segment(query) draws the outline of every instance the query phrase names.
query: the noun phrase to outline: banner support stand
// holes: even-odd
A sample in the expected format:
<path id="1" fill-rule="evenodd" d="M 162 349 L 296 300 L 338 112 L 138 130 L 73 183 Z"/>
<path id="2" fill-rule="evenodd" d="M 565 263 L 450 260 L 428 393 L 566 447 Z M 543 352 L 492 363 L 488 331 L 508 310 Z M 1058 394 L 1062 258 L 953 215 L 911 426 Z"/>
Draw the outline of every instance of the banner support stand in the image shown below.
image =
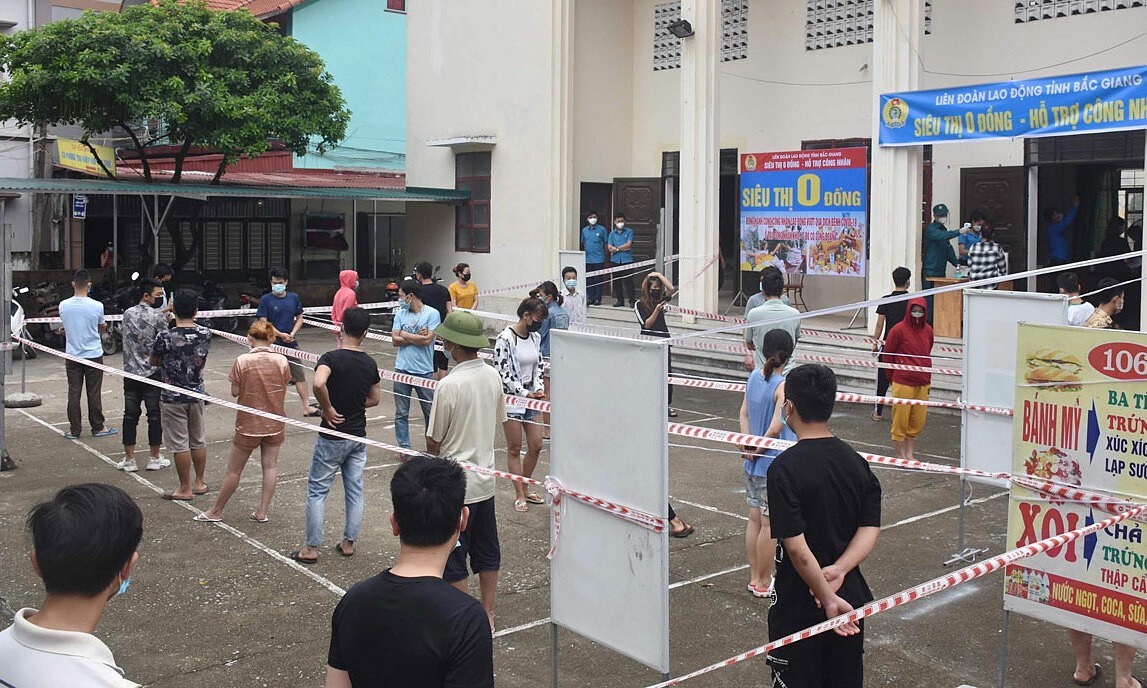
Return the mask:
<path id="1" fill-rule="evenodd" d="M 1001 631 L 1001 636 L 998 665 L 998 688 L 1004 688 L 1006 678 L 1010 612 L 1004 608 L 1003 613 Z"/>
<path id="2" fill-rule="evenodd" d="M 552 688 L 558 688 L 559 682 L 559 666 L 558 662 L 559 652 L 558 629 L 558 625 L 551 621 L 550 625 L 551 629 L 551 684 Z"/>
<path id="3" fill-rule="evenodd" d="M 958 514 L 958 550 L 944 562 L 944 566 L 950 566 L 956 564 L 967 564 L 974 563 L 978 555 L 987 552 L 988 548 L 975 548 L 966 546 L 966 507 L 968 499 L 967 488 L 967 481 L 962 476 L 959 481 L 959 488 L 960 492 Z"/>

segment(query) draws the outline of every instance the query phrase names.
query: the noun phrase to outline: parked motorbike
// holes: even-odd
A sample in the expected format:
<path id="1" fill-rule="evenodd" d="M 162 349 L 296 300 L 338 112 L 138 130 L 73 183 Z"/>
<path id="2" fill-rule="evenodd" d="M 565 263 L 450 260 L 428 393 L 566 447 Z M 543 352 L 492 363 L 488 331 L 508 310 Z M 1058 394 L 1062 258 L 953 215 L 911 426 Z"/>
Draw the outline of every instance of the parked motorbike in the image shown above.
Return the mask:
<path id="1" fill-rule="evenodd" d="M 253 322 L 262 296 L 270 292 L 266 280 L 253 275 L 250 280 L 250 286 L 241 290 L 239 297 L 239 308 L 252 311 L 250 315 L 239 316 L 238 325 L 241 331 L 245 333 Z"/>
<path id="2" fill-rule="evenodd" d="M 18 298 L 29 293 L 29 287 L 12 288 L 10 311 L 10 333 L 14 336 L 19 336 L 25 338 L 29 336 L 25 326 L 25 311 Z M 31 359 L 36 358 L 36 350 L 21 343 L 13 349 L 13 359 L 18 361 L 22 358 Z"/>
<path id="3" fill-rule="evenodd" d="M 202 289 L 199 293 L 197 305 L 199 311 L 207 311 L 230 310 L 234 308 L 228 302 L 228 296 L 216 283 L 208 281 L 203 283 Z M 210 328 L 228 332 L 236 332 L 239 328 L 239 317 L 234 315 L 211 318 L 204 318 L 198 319 L 205 326 Z"/>
<path id="4" fill-rule="evenodd" d="M 391 278 L 385 285 L 382 302 L 393 303 L 399 300 L 399 281 Z M 381 327 L 389 332 L 393 327 L 395 308 L 387 308 L 379 315 Z"/>

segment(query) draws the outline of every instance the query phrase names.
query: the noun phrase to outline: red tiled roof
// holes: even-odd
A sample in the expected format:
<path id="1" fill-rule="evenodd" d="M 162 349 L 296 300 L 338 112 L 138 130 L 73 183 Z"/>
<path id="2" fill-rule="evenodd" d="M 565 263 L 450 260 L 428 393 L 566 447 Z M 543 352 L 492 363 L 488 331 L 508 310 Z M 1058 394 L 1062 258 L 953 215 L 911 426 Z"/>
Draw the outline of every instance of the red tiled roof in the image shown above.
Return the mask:
<path id="1" fill-rule="evenodd" d="M 314 169 L 298 169 L 274 171 L 236 171 L 233 166 L 221 179 L 220 183 L 226 185 L 273 187 L 310 187 L 401 190 L 406 188 L 405 173 L 346 172 L 338 170 Z M 209 182 L 214 175 L 214 171 L 194 170 L 185 168 L 182 179 L 187 184 L 201 184 Z M 142 178 L 142 174 L 136 166 L 117 165 L 117 179 Z M 152 179 L 167 180 L 173 173 L 171 169 L 157 169 L 156 165 L 166 167 L 162 161 L 152 161 Z"/>
<path id="2" fill-rule="evenodd" d="M 290 9 L 300 4 L 306 0 L 205 0 L 210 9 L 218 11 L 227 11 L 245 8 L 257 17 L 263 17 L 272 16 Z"/>

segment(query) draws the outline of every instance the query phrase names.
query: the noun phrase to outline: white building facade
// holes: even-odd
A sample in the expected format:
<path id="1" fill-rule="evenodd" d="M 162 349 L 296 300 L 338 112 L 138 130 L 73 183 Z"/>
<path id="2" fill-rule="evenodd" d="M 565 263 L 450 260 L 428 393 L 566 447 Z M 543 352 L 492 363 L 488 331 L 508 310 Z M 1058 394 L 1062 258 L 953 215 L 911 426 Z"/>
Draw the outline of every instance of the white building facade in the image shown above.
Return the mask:
<path id="1" fill-rule="evenodd" d="M 706 0 L 568 0 L 439 2 L 411 3 L 408 12 L 408 185 L 471 188 L 475 199 L 464 208 L 420 207 L 409 211 L 409 253 L 437 262 L 468 261 L 480 286 L 496 286 L 555 273 L 558 249 L 575 249 L 585 211 L 624 212 L 638 235 L 638 258 L 651 253 L 664 206 L 667 242 L 683 254 L 679 279 L 688 282 L 682 304 L 716 310 L 716 265 L 701 277 L 695 274 L 721 247 L 736 281 L 738 238 L 737 155 L 832 146 L 875 146 L 873 114 L 879 93 L 1026 79 L 1128 67 L 1147 63 L 1147 10 L 1141 0 Z M 1142 130 L 1055 138 L 962 143 L 879 151 L 873 155 L 868 278 L 808 277 L 804 296 L 812 308 L 854 301 L 890 290 L 890 269 L 905 263 L 918 275 L 920 235 L 928 207 L 943 201 L 960 222 L 977 207 L 986 211 L 1017 272 L 1044 263 L 1041 209 L 1069 204 L 1075 193 L 1091 200 L 1077 245 L 1083 258 L 1112 213 L 1142 219 L 1144 136 Z M 688 18 L 696 35 L 678 40 L 665 30 L 670 20 Z"/>

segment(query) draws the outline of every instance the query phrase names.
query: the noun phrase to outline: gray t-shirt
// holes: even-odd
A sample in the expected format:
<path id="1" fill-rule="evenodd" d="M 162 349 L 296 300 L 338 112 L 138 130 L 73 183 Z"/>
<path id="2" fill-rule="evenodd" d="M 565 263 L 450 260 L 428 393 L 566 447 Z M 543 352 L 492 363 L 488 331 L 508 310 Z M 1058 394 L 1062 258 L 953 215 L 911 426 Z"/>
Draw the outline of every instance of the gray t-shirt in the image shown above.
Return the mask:
<path id="1" fill-rule="evenodd" d="M 756 369 L 764 369 L 765 359 L 761 351 L 766 333 L 773 329 L 782 329 L 788 332 L 792 337 L 795 345 L 800 335 L 800 319 L 796 318 L 780 322 L 774 327 L 756 327 L 745 330 L 745 342 L 754 344 L 754 364 Z M 780 299 L 766 300 L 762 305 L 756 307 L 749 312 L 747 318 L 749 323 L 769 322 L 795 315 L 800 313 L 797 309 L 784 303 Z"/>
<path id="2" fill-rule="evenodd" d="M 150 365 L 149 361 L 153 345 L 159 333 L 167 328 L 167 317 L 160 308 L 155 308 L 143 302 L 124 311 L 122 325 L 123 353 L 123 365 L 126 372 L 150 378 L 159 369 Z"/>

